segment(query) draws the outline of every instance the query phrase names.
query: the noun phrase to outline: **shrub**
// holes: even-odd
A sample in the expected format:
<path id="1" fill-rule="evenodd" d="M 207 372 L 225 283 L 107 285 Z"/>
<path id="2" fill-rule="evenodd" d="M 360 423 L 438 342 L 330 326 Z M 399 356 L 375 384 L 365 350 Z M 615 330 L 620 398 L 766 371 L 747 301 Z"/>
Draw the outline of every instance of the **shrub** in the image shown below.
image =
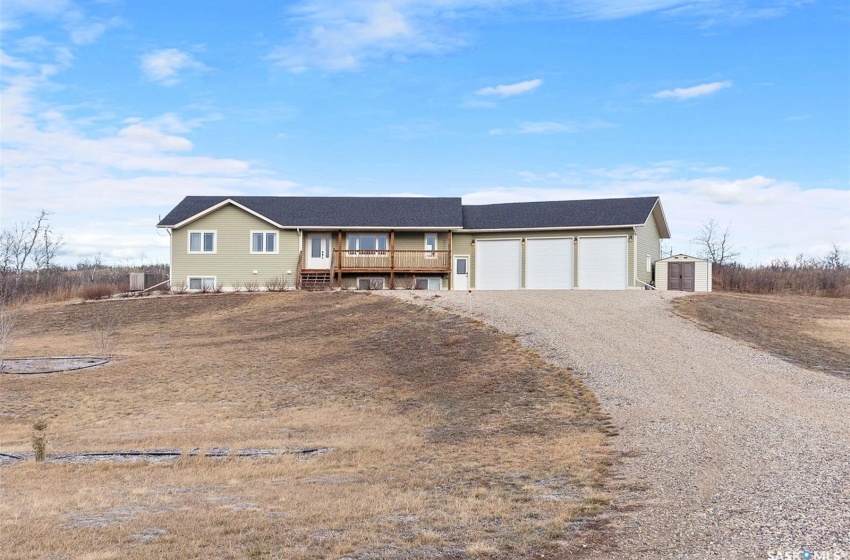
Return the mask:
<path id="1" fill-rule="evenodd" d="M 184 282 L 175 282 L 177 283 L 172 283 L 171 288 L 172 292 L 179 294 L 183 294 L 187 292 L 188 288 Z"/>
<path id="2" fill-rule="evenodd" d="M 242 284 L 246 292 L 258 292 L 260 288 L 260 285 L 258 281 L 246 281 Z"/>
<path id="3" fill-rule="evenodd" d="M 714 264 L 712 270 L 713 289 L 718 290 L 762 294 L 790 293 L 803 295 L 846 298 L 850 297 L 850 269 L 824 266 L 821 262 L 810 259 L 799 258 L 793 263 L 787 260 L 775 261 L 768 265 L 753 267 L 747 267 L 738 264 L 724 265 Z"/>
<path id="4" fill-rule="evenodd" d="M 44 460 L 46 456 L 47 441 L 46 436 L 47 423 L 43 420 L 38 420 L 33 425 L 32 443 L 36 461 L 40 462 Z"/>
<path id="5" fill-rule="evenodd" d="M 285 286 L 285 281 L 280 277 L 275 277 L 265 281 L 264 285 L 269 292 L 279 292 L 284 290 Z"/>
<path id="6" fill-rule="evenodd" d="M 113 284 L 93 284 L 82 287 L 81 292 L 81 297 L 86 300 L 95 300 L 102 299 L 106 297 L 110 297 L 120 291 L 119 287 Z"/>

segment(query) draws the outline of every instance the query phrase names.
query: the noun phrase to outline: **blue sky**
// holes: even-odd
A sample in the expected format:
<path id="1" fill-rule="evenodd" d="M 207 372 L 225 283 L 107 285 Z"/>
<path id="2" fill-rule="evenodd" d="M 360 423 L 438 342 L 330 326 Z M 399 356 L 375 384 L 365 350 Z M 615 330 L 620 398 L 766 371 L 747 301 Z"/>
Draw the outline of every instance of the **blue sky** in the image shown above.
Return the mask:
<path id="1" fill-rule="evenodd" d="M 101 253 L 107 263 L 167 262 L 168 237 L 153 226 L 185 195 L 392 195 L 461 196 L 469 203 L 660 195 L 674 236 L 669 245 L 675 252 L 696 252 L 690 241 L 709 218 L 731 226 L 733 241 L 747 264 L 799 254 L 823 256 L 834 242 L 850 249 L 850 6 L 844 1 L 655 0 L 542 1 L 422 0 L 277 2 L 2 0 L 2 165 L 0 215 L 4 226 L 27 219 L 45 207 L 66 239 L 64 263 Z"/>

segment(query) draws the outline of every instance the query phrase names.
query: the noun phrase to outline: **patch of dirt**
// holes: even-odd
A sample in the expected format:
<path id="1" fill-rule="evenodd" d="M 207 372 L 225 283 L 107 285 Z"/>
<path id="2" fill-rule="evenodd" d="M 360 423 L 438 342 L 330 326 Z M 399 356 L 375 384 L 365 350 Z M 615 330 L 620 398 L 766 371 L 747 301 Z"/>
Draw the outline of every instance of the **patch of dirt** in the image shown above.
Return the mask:
<path id="1" fill-rule="evenodd" d="M 850 379 L 850 300 L 792 295 L 760 295 L 713 292 L 677 298 L 673 302 L 675 313 L 693 321 L 707 330 L 746 342 L 802 367 Z"/>
<path id="2" fill-rule="evenodd" d="M 109 363 L 109 359 L 93 356 L 72 356 L 68 357 L 47 357 L 9 358 L 4 359 L 0 368 L 0 373 L 7 374 L 37 374 L 56 373 L 84 369 L 101 366 Z"/>

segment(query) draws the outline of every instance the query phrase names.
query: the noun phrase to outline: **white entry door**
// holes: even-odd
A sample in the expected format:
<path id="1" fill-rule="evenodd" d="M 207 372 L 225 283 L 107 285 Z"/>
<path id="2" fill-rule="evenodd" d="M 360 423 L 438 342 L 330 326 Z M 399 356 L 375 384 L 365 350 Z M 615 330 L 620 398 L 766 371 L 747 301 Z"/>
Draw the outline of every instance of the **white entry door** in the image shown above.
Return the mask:
<path id="1" fill-rule="evenodd" d="M 307 239 L 307 249 L 306 247 L 307 256 L 306 269 L 329 269 L 331 266 L 331 239 L 329 235 L 323 234 L 308 234 Z"/>
<path id="2" fill-rule="evenodd" d="M 465 256 L 454 256 L 453 279 L 453 283 L 452 285 L 454 290 L 468 290 L 469 286 L 469 257 Z"/>

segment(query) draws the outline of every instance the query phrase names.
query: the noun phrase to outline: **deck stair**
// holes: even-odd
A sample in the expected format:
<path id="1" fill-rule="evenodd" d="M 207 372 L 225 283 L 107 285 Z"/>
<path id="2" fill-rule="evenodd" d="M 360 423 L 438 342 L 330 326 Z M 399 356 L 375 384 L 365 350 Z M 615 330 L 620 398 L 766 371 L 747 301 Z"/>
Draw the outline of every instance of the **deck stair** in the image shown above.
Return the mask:
<path id="1" fill-rule="evenodd" d="M 331 290 L 331 274 L 329 271 L 321 272 L 312 272 L 305 271 L 301 272 L 300 285 L 301 290 L 314 291 Z"/>

